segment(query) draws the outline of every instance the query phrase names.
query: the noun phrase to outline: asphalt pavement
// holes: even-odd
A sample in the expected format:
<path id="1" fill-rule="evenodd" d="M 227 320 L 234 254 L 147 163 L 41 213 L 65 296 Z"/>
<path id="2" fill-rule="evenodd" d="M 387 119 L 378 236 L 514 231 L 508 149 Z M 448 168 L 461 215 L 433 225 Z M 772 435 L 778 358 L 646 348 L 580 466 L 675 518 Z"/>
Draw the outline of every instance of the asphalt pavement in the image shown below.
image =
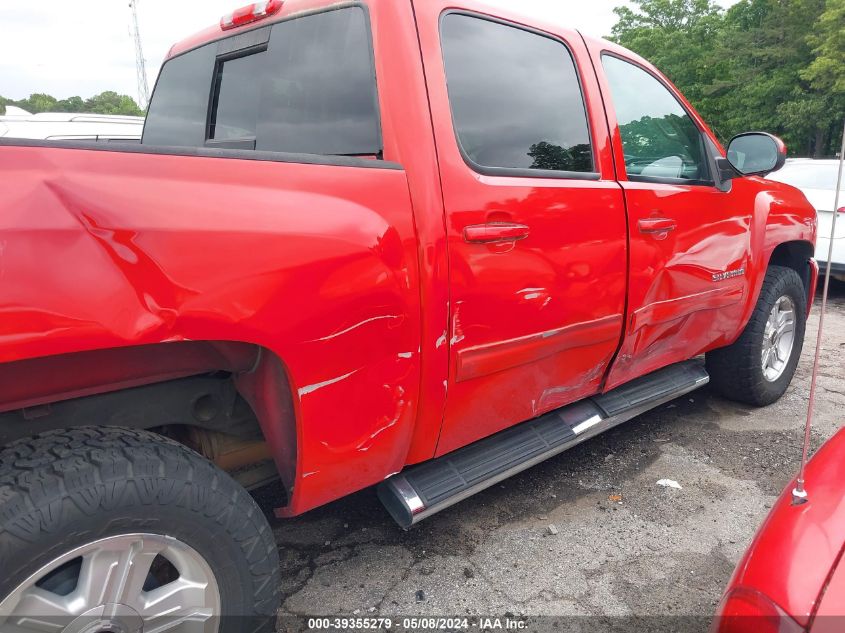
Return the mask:
<path id="1" fill-rule="evenodd" d="M 273 522 L 283 569 L 283 616 L 401 617 L 406 616 L 607 616 L 700 616 L 699 624 L 712 614 L 732 570 L 777 496 L 798 469 L 819 311 L 818 300 L 810 319 L 803 353 L 796 377 L 785 396 L 773 406 L 756 409 L 724 400 L 706 387 L 641 416 L 422 522 L 407 532 L 394 525 L 371 488 L 291 520 Z M 817 447 L 845 422 L 845 284 L 834 282 L 823 344 L 813 445 Z M 261 503 L 269 509 L 273 495 L 257 494 Z M 657 485 L 665 479 L 676 481 L 680 488 Z"/>

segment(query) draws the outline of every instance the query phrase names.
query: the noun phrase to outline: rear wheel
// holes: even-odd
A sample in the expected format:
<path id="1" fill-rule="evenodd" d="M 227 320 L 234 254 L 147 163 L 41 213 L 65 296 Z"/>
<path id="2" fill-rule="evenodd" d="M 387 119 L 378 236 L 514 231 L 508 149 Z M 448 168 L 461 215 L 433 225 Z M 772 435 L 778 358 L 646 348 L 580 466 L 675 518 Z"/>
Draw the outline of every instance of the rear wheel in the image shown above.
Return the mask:
<path id="1" fill-rule="evenodd" d="M 706 353 L 706 365 L 713 385 L 720 394 L 730 399 L 757 406 L 772 404 L 783 395 L 793 378 L 803 345 L 806 323 L 805 305 L 806 297 L 802 281 L 793 269 L 772 265 L 767 272 L 757 304 L 747 326 L 737 341 L 732 345 Z"/>
<path id="2" fill-rule="evenodd" d="M 18 441 L 0 450 L 0 558 L 4 572 L 0 578 L 0 632 L 9 633 L 59 632 L 64 633 L 124 633 L 177 631 L 187 633 L 248 633 L 274 630 L 279 574 L 278 555 L 270 527 L 251 497 L 227 475 L 184 446 L 149 432 L 108 428 L 83 428 L 49 433 Z"/>

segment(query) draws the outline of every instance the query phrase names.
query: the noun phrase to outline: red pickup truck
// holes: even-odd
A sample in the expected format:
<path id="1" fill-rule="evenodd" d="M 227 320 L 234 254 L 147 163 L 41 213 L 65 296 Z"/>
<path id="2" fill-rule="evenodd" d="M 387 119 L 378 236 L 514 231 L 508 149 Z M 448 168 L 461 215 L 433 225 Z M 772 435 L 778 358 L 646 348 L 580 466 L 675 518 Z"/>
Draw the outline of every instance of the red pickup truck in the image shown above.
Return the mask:
<path id="1" fill-rule="evenodd" d="M 269 615 L 277 608 L 278 559 L 270 527 L 246 490 L 278 478 L 287 498 L 277 516 L 292 516 L 374 484 L 389 511 L 404 527 L 636 415 L 709 382 L 727 397 L 762 406 L 780 398 L 794 374 L 815 285 L 815 211 L 798 190 L 762 177 L 783 165 L 786 148 L 763 132 L 740 135 L 726 151 L 689 104 L 656 68 L 618 45 L 464 0 L 271 0 L 252 4 L 172 48 L 159 76 L 140 145 L 1 140 L 0 145 L 0 447 L 0 630 L 32 631 L 52 617 L 75 622 L 65 631 L 153 630 L 168 618 L 205 623 L 198 630 L 241 630 L 243 619 L 215 619 L 217 615 Z"/>

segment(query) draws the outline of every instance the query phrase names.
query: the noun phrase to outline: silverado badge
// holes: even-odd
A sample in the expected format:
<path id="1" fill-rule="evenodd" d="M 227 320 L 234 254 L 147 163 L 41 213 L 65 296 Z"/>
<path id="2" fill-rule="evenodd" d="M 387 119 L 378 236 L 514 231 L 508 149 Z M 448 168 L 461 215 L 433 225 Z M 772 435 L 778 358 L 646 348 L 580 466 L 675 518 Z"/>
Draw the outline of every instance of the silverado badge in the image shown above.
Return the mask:
<path id="1" fill-rule="evenodd" d="M 718 273 L 714 273 L 712 276 L 712 281 L 715 282 L 723 281 L 731 278 L 743 276 L 745 273 L 745 268 L 741 266 L 741 268 L 729 271 Z"/>

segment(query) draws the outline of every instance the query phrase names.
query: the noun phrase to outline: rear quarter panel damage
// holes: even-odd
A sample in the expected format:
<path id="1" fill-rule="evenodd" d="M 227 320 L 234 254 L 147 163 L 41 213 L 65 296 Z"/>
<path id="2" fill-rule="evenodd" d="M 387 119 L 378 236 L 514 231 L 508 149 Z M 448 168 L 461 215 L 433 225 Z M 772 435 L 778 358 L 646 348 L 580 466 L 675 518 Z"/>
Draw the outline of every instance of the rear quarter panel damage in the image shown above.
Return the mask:
<path id="1" fill-rule="evenodd" d="M 9 147 L 0 149 L 0 168 L 12 186 L 0 190 L 0 231 L 5 242 L 0 259 L 0 282 L 5 288 L 0 304 L 0 362 L 82 351 L 186 340 L 238 341 L 260 345 L 276 355 L 287 371 L 297 415 L 299 447 L 291 512 L 298 512 L 376 482 L 403 466 L 410 440 L 419 385 L 420 317 L 417 244 L 405 172 L 396 170 L 30 147 Z"/>

